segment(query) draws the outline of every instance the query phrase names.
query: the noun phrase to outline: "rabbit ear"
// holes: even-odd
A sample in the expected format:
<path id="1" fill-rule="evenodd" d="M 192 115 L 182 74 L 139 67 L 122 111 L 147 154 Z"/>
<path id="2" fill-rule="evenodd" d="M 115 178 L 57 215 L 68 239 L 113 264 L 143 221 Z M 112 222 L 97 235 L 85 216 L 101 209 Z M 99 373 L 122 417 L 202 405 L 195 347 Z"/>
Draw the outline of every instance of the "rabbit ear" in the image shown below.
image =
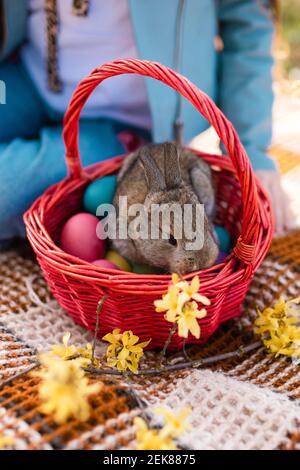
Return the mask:
<path id="1" fill-rule="evenodd" d="M 179 187 L 182 182 L 179 161 L 179 150 L 176 144 L 171 142 L 167 142 L 163 144 L 164 146 L 164 159 L 165 177 L 166 185 L 167 189 L 173 189 Z"/>
<path id="2" fill-rule="evenodd" d="M 207 213 L 209 219 L 212 219 L 214 215 L 215 203 L 215 197 L 214 192 L 211 181 L 203 171 L 199 167 L 195 167 L 191 170 L 190 174 L 192 186 L 200 202 L 200 203 L 204 204 L 206 213 Z"/>
<path id="3" fill-rule="evenodd" d="M 142 166 L 144 171 L 147 184 L 148 187 L 151 192 L 156 192 L 165 190 L 166 188 L 165 180 L 161 172 L 156 163 L 152 157 L 149 150 L 146 146 L 145 148 L 141 149 L 140 156 L 140 162 Z"/>

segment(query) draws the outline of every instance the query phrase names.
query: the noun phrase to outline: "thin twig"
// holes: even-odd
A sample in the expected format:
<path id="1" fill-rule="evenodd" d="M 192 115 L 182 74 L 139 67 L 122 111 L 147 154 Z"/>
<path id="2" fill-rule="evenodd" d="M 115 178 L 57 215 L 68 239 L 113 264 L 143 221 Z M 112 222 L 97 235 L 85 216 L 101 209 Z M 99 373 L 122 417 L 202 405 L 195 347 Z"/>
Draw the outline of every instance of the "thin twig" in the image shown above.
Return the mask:
<path id="1" fill-rule="evenodd" d="M 193 360 L 179 363 L 171 365 L 167 365 L 163 367 L 154 369 L 142 369 L 138 371 L 136 375 L 139 376 L 153 375 L 165 373 L 177 370 L 181 370 L 189 368 L 197 368 L 205 366 L 221 361 L 233 358 L 234 357 L 241 357 L 246 354 L 262 346 L 262 341 L 257 341 L 247 346 L 241 347 L 234 351 L 229 352 L 218 355 L 205 358 L 197 360 Z M 84 370 L 89 373 L 97 375 L 109 375 L 120 376 L 124 374 L 114 369 L 107 369 L 85 368 Z"/>
<path id="2" fill-rule="evenodd" d="M 142 415 L 147 422 L 148 422 L 148 417 L 146 412 L 147 406 L 146 408 L 145 404 L 140 398 L 134 386 L 135 385 L 132 380 L 131 374 L 124 372 L 123 371 L 123 375 L 128 385 L 128 389 L 133 398 L 141 412 Z"/>
<path id="3" fill-rule="evenodd" d="M 160 354 L 160 357 L 161 361 L 162 361 L 166 354 L 168 348 L 172 339 L 172 338 L 176 331 L 178 326 L 177 323 L 174 323 L 174 324 L 170 330 L 168 337 Z"/>
<path id="4" fill-rule="evenodd" d="M 174 371 L 177 370 L 182 370 L 190 368 L 197 368 L 209 365 L 221 361 L 236 357 L 240 357 L 262 346 L 262 341 L 257 341 L 245 347 L 242 346 L 236 350 L 218 355 L 197 360 L 193 360 L 164 366 L 159 369 L 158 368 L 152 369 L 142 369 L 135 374 L 135 375 L 139 376 L 156 375 Z M 114 369 L 98 369 L 93 367 L 91 368 L 84 368 L 83 371 L 96 375 L 124 376 L 124 373 Z M 1 382 L 0 383 L 0 388 L 10 383 L 14 380 L 28 373 L 40 365 L 38 361 L 33 363 L 30 367 Z M 138 398 L 136 394 L 134 398 Z"/>
<path id="5" fill-rule="evenodd" d="M 184 338 L 182 351 L 184 356 L 187 361 L 191 361 L 192 360 L 188 353 L 186 349 L 186 341 Z"/>
<path id="6" fill-rule="evenodd" d="M 97 339 L 99 331 L 99 320 L 102 307 L 107 297 L 105 294 L 100 301 L 98 303 L 96 311 L 96 323 L 94 336 L 92 346 L 91 362 L 94 366 L 95 351 Z"/>
<path id="7" fill-rule="evenodd" d="M 0 382 L 0 388 L 8 384 L 9 384 L 16 379 L 19 378 L 28 373 L 39 366 L 41 364 L 38 362 L 36 362 L 26 369 L 23 370 L 16 374 L 5 380 Z"/>

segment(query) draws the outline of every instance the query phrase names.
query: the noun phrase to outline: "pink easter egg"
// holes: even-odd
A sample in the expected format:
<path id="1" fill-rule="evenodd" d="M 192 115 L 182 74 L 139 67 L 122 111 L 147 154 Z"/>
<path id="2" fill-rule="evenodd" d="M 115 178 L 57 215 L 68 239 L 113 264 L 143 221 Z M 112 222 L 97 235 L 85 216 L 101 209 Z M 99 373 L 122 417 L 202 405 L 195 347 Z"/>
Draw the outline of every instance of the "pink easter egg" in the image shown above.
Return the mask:
<path id="1" fill-rule="evenodd" d="M 119 270 L 119 267 L 118 267 L 113 263 L 105 259 L 99 259 L 92 262 L 92 264 L 93 264 L 100 267 L 105 268 L 111 269 L 115 269 Z"/>
<path id="2" fill-rule="evenodd" d="M 65 224 L 62 230 L 60 244 L 61 248 L 66 252 L 83 260 L 91 262 L 96 259 L 102 258 L 105 253 L 105 241 L 100 239 L 99 235 L 104 232 L 101 223 L 97 217 L 89 213 L 78 213 L 70 218 Z"/>

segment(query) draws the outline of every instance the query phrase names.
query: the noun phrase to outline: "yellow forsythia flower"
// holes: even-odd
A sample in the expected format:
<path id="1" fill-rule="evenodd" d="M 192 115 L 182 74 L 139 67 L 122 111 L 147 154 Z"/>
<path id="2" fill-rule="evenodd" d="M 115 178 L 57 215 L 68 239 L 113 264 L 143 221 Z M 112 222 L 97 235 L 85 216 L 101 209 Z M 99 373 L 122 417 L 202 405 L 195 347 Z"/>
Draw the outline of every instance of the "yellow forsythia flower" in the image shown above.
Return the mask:
<path id="1" fill-rule="evenodd" d="M 68 361 L 57 359 L 48 354 L 40 355 L 40 362 L 44 368 L 40 371 L 32 373 L 32 375 L 41 378 L 42 382 L 39 387 L 39 396 L 42 402 L 41 412 L 48 415 L 53 415 L 53 419 L 58 423 L 64 423 L 70 418 L 75 418 L 85 422 L 89 417 L 90 413 L 90 407 L 88 401 L 89 396 L 98 392 L 101 388 L 101 384 L 88 384 L 88 381 L 83 372 L 77 359 Z"/>
<path id="2" fill-rule="evenodd" d="M 78 360 L 81 366 L 81 367 L 85 368 L 91 366 L 98 368 L 100 368 L 101 364 L 100 360 L 96 357 L 92 358 L 93 346 L 91 343 L 87 343 L 85 348 L 78 348 L 78 353 L 80 354 L 80 358 Z"/>
<path id="3" fill-rule="evenodd" d="M 149 429 L 147 423 L 140 417 L 135 418 L 134 423 L 137 429 L 136 435 L 137 445 L 137 450 L 179 450 L 173 440 L 184 433 L 190 427 L 186 421 L 187 416 L 190 414 L 191 410 L 187 408 L 182 409 L 177 415 L 169 409 L 165 407 L 160 407 L 155 410 L 155 414 L 162 416 L 164 419 L 164 424 L 162 428 L 157 430 L 155 429 Z"/>
<path id="4" fill-rule="evenodd" d="M 4 435 L 0 435 L 0 449 L 4 449 L 8 447 L 10 447 L 14 444 L 15 440 L 12 436 Z"/>
<path id="5" fill-rule="evenodd" d="M 66 361 L 71 359 L 78 358 L 78 361 L 83 368 L 91 366 L 91 365 L 95 367 L 100 367 L 100 360 L 94 357 L 92 362 L 92 344 L 88 343 L 85 348 L 76 348 L 75 345 L 69 345 L 69 341 L 71 336 L 71 332 L 66 332 L 62 339 L 62 345 L 56 345 L 52 346 L 52 351 L 51 351 L 53 355 L 57 356 Z"/>
<path id="6" fill-rule="evenodd" d="M 137 429 L 136 434 L 137 447 L 135 448 L 138 450 L 178 450 L 172 438 L 162 435 L 161 431 L 153 430 L 149 429 L 146 422 L 141 418 L 137 416 L 134 420 L 134 423 Z"/>
<path id="7" fill-rule="evenodd" d="M 190 429 L 190 425 L 186 422 L 186 418 L 190 415 L 191 409 L 187 407 L 181 409 L 177 415 L 170 410 L 169 408 L 165 407 L 158 407 L 155 411 L 156 414 L 163 416 L 164 420 L 164 426 L 162 430 L 163 434 L 167 436 L 171 436 L 175 438 L 180 436 L 182 434 L 187 430 Z"/>
<path id="8" fill-rule="evenodd" d="M 66 332 L 63 337 L 62 340 L 63 345 L 56 345 L 52 346 L 52 354 L 61 358 L 64 360 L 68 360 L 73 357 L 77 355 L 77 349 L 74 345 L 70 345 L 68 344 L 71 336 L 71 332 Z"/>
<path id="9" fill-rule="evenodd" d="M 280 355 L 284 355 L 294 357 L 300 357 L 300 335 L 299 316 L 299 312 L 291 306 L 300 302 L 300 297 L 286 302 L 282 297 L 276 302 L 274 306 L 266 308 L 262 312 L 258 310 L 258 316 L 255 322 L 256 327 L 255 332 L 261 335 L 264 344 L 269 351 L 277 356 Z"/>
<path id="10" fill-rule="evenodd" d="M 200 326 L 197 320 L 203 318 L 207 315 L 207 311 L 203 308 L 199 310 L 197 302 L 206 306 L 210 305 L 210 300 L 199 293 L 200 284 L 199 277 L 195 276 L 190 283 L 186 281 L 181 281 L 177 274 L 172 274 L 172 283 L 169 287 L 167 293 L 163 295 L 161 300 L 153 301 L 157 312 L 165 312 L 165 319 L 170 322 L 178 324 L 178 335 L 187 339 L 189 332 L 197 338 L 200 338 Z"/>
<path id="11" fill-rule="evenodd" d="M 126 331 L 121 333 L 119 329 L 115 329 L 113 332 L 108 334 L 103 337 L 103 340 L 109 342 L 111 346 L 108 346 L 106 354 L 108 367 L 116 367 L 120 371 L 126 371 L 127 369 L 136 374 L 138 371 L 139 362 L 144 353 L 143 349 L 149 344 L 151 340 L 142 343 L 138 343 L 140 337 L 134 335 L 132 331 Z"/>
<path id="12" fill-rule="evenodd" d="M 199 340 L 201 332 L 200 326 L 197 319 L 201 319 L 205 317 L 207 313 L 206 309 L 198 310 L 198 306 L 196 302 L 187 302 L 184 306 L 182 310 L 179 315 L 173 319 L 166 315 L 166 320 L 176 322 L 178 325 L 178 334 L 180 337 L 187 338 L 189 333 L 190 333 Z"/>
<path id="13" fill-rule="evenodd" d="M 175 273 L 175 277 L 173 274 L 172 278 L 173 282 L 182 292 L 184 294 L 188 297 L 188 300 L 194 300 L 201 303 L 206 306 L 210 305 L 210 300 L 206 297 L 200 294 L 199 295 L 200 283 L 199 276 L 194 276 L 190 284 L 186 281 L 179 281 L 178 277 Z"/>
<path id="14" fill-rule="evenodd" d="M 270 339 L 265 339 L 264 343 L 271 353 L 273 353 L 277 356 L 280 355 L 284 355 L 294 357 L 300 357 L 300 328 L 293 326 L 287 325 L 283 327 L 281 327 L 277 330 L 276 334 L 272 333 Z"/>
<path id="15" fill-rule="evenodd" d="M 121 345 L 122 334 L 119 329 L 115 329 L 110 333 L 106 334 L 102 339 L 110 343 L 110 346 L 108 346 L 106 354 L 108 358 L 109 357 L 116 356 L 120 349 Z"/>
<path id="16" fill-rule="evenodd" d="M 183 305 L 187 302 L 188 298 L 185 294 L 181 293 L 179 287 L 172 285 L 170 285 L 167 294 L 162 295 L 162 299 L 154 301 L 154 303 L 157 312 L 166 312 L 166 315 L 175 316 L 182 311 Z"/>

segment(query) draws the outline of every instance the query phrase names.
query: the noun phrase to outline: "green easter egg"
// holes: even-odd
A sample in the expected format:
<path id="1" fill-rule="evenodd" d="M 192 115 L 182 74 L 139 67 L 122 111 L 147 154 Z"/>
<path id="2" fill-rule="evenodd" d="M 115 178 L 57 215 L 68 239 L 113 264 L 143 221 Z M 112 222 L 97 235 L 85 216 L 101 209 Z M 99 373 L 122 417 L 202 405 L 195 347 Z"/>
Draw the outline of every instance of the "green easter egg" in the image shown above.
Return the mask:
<path id="1" fill-rule="evenodd" d="M 132 271 L 137 274 L 160 274 L 163 272 L 158 268 L 152 267 L 150 266 L 137 264 L 133 264 L 132 267 Z"/>
<path id="2" fill-rule="evenodd" d="M 102 204 L 112 204 L 113 199 L 116 189 L 116 184 L 117 180 L 115 175 L 110 175 L 96 180 L 89 184 L 84 193 L 83 202 L 85 210 L 95 215 L 97 210 L 98 206 Z"/>
<path id="3" fill-rule="evenodd" d="M 217 225 L 215 225 L 214 228 L 218 238 L 220 247 L 220 250 L 225 253 L 229 253 L 232 247 L 231 242 L 231 238 L 229 233 L 224 227 Z"/>

